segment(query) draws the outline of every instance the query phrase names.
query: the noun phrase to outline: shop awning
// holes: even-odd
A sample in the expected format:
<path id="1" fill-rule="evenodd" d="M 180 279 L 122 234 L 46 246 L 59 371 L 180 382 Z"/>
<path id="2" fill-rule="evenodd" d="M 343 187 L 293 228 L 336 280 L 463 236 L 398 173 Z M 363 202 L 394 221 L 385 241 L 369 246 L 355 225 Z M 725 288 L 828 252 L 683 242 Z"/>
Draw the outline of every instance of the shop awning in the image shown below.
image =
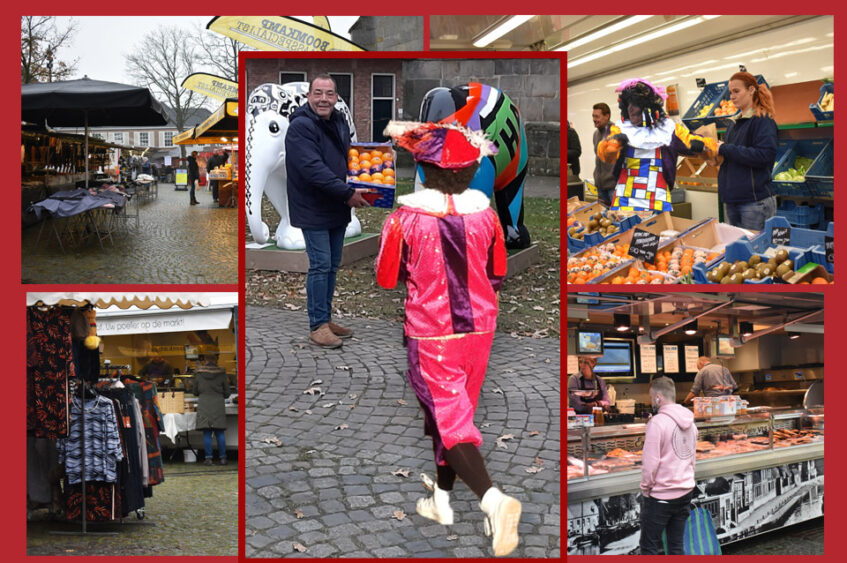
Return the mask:
<path id="1" fill-rule="evenodd" d="M 101 336 L 141 334 L 183 332 L 223 329 L 228 329 L 231 325 L 233 314 L 232 304 L 228 307 L 220 305 L 212 307 L 183 310 L 163 310 L 159 309 L 139 310 L 117 310 L 99 311 L 97 315 L 97 333 Z"/>
<path id="2" fill-rule="evenodd" d="M 174 144 L 181 145 L 208 144 L 222 144 L 234 142 L 238 135 L 238 101 L 234 99 L 228 99 L 213 113 L 204 121 L 192 129 L 182 132 L 173 139 Z"/>
<path id="3" fill-rule="evenodd" d="M 148 309 L 154 305 L 162 309 L 168 309 L 174 307 L 189 309 L 196 306 L 205 307 L 210 304 L 209 294 L 199 293 L 148 293 L 144 292 L 130 293 L 104 292 L 62 292 L 40 293 L 27 293 L 27 306 L 40 305 L 52 305 L 83 306 L 90 303 L 101 309 L 116 306 L 122 309 L 127 309 L 133 306 L 143 309 Z"/>

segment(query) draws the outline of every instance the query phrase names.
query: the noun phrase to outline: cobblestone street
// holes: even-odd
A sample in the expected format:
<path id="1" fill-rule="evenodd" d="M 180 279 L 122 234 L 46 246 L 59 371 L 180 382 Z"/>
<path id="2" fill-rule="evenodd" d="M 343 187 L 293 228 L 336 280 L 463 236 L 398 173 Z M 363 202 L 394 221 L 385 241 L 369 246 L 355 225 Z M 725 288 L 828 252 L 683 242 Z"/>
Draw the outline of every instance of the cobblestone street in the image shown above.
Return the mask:
<path id="1" fill-rule="evenodd" d="M 153 497 L 146 499 L 145 520 L 138 520 L 133 512 L 123 523 L 89 524 L 88 531 L 116 532 L 116 535 L 53 535 L 50 531 L 81 531 L 81 523 L 52 522 L 48 518 L 45 510 L 34 511 L 33 519 L 27 523 L 27 555 L 111 555 L 118 556 L 183 555 L 236 556 L 238 543 L 238 465 L 205 467 L 202 463 L 181 463 L 165 463 L 165 481 L 153 488 Z"/>
<path id="2" fill-rule="evenodd" d="M 418 476 L 422 472 L 434 474 L 430 439 L 423 435 L 423 416 L 405 377 L 407 362 L 402 342 L 402 324 L 378 320 L 335 319 L 355 330 L 357 334 L 339 350 L 324 350 L 309 345 L 306 314 L 250 305 L 246 312 L 246 551 L 247 557 L 491 557 L 490 539 L 483 535 L 483 518 L 475 495 L 463 484 L 458 482 L 451 499 L 457 522 L 448 528 L 416 515 L 414 501 L 425 493 Z M 494 483 L 523 502 L 519 544 L 512 557 L 560 557 L 560 418 L 559 339 L 516 338 L 500 332 L 496 335 L 475 421 L 485 438 L 481 449 Z"/>
<path id="3" fill-rule="evenodd" d="M 127 227 L 113 233 L 114 245 L 106 239 L 102 250 L 96 238 L 62 252 L 48 222 L 36 250 L 35 245 L 40 225 L 32 226 L 22 231 L 22 260 L 21 275 L 23 283 L 51 283 L 74 284 L 88 283 L 209 284 L 237 284 L 238 208 L 220 208 L 212 202 L 211 193 L 204 188 L 196 190 L 200 205 L 190 206 L 188 191 L 174 191 L 174 184 L 159 184 L 158 197 L 141 203 L 139 224 L 136 229 L 134 219 L 129 219 Z M 131 204 L 130 213 L 134 213 L 136 204 Z"/>

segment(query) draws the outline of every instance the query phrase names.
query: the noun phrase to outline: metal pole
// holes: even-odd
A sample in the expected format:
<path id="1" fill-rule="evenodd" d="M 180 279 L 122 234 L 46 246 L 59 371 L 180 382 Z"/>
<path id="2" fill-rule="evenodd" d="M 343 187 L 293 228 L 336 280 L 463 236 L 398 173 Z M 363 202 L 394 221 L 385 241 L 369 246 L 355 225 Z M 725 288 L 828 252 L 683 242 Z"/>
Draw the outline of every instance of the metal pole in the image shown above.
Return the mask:
<path id="1" fill-rule="evenodd" d="M 89 177 L 88 154 L 89 150 L 88 141 L 88 112 L 87 108 L 84 112 L 85 134 L 85 142 L 84 140 L 85 150 L 84 156 L 85 162 L 85 188 L 88 189 L 89 185 Z"/>

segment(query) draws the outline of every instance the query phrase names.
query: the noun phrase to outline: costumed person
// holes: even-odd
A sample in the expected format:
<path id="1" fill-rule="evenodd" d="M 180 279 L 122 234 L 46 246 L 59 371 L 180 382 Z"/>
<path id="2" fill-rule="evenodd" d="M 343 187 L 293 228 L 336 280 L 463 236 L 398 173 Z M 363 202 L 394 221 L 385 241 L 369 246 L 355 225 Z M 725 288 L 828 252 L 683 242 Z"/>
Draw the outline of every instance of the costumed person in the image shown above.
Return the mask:
<path id="1" fill-rule="evenodd" d="M 724 140 L 718 143 L 718 154 L 724 159 L 718 171 L 718 188 L 719 198 L 724 204 L 725 216 L 729 224 L 750 230 L 761 231 L 764 227 L 765 221 L 776 214 L 777 200 L 771 188 L 771 176 L 777 152 L 778 138 L 778 129 L 774 119 L 775 114 L 772 94 L 765 84 L 758 84 L 756 78 L 748 72 L 739 72 L 732 75 L 729 81 L 730 98 L 741 113 L 727 129 Z"/>
<path id="2" fill-rule="evenodd" d="M 693 134 L 685 126 L 670 119 L 664 111 L 663 104 L 667 96 L 664 88 L 641 79 L 631 79 L 623 82 L 616 90 L 619 94 L 618 100 L 622 121 L 610 127 L 610 135 L 597 145 L 597 156 L 606 163 L 615 163 L 614 175 L 618 178 L 611 209 L 615 210 L 636 211 L 644 210 L 657 212 L 672 211 L 671 194 L 675 179 L 677 160 L 678 155 L 703 155 L 707 158 L 715 158 L 718 143 L 713 139 Z"/>
<path id="3" fill-rule="evenodd" d="M 385 131 L 400 147 L 409 151 L 421 167 L 424 189 L 397 199 L 401 206 L 388 217 L 384 225 L 376 265 L 377 282 L 384 288 L 393 288 L 399 278 L 405 281 L 407 289 L 404 330 L 408 349 L 409 368 L 406 374 L 424 413 L 425 433 L 432 437 L 437 477 L 436 482 L 423 473 L 424 486 L 434 494 L 417 500 L 417 513 L 444 525 L 453 524 L 453 511 L 448 501 L 457 476 L 481 499 L 480 507 L 486 516 L 484 524 L 486 534 L 492 536 L 494 556 L 506 556 L 517 547 L 521 502 L 494 487 L 479 449 L 483 439 L 473 420 L 485 374 L 496 325 L 499 290 L 506 272 L 506 248 L 501 224 L 485 193 L 467 188 L 481 160 L 497 150 L 483 133 L 452 124 L 390 122 Z"/>

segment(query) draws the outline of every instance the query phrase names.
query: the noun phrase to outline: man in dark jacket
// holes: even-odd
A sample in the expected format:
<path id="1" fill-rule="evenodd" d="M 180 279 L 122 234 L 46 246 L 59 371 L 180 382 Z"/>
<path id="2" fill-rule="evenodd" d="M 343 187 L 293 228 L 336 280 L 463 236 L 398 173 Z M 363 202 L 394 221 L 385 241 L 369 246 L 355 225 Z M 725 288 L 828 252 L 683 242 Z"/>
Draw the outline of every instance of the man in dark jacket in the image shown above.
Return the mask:
<path id="1" fill-rule="evenodd" d="M 220 152 L 216 151 L 207 160 L 206 168 L 207 170 L 207 175 L 218 166 L 222 164 Z M 218 200 L 218 193 L 219 181 L 215 180 L 209 180 L 213 198 L 213 202 Z"/>
<path id="2" fill-rule="evenodd" d="M 286 159 L 287 191 L 291 224 L 303 230 L 309 264 L 306 286 L 311 342 L 322 347 L 337 348 L 342 345 L 342 338 L 352 337 L 352 331 L 331 321 L 332 302 L 337 271 L 341 258 L 346 227 L 351 219 L 350 208 L 369 205 L 360 192 L 347 185 L 346 180 L 350 132 L 344 116 L 334 108 L 338 98 L 334 81 L 329 75 L 321 74 L 314 78 L 310 84 L 307 102 L 292 113 L 285 141 Z"/>
<path id="3" fill-rule="evenodd" d="M 567 139 L 567 161 L 571 168 L 572 173 L 576 176 L 579 176 L 580 172 L 580 164 L 579 159 L 582 151 L 580 141 L 577 133 L 568 120 Z"/>
<path id="4" fill-rule="evenodd" d="M 592 116 L 595 128 L 593 136 L 593 149 L 595 160 L 594 179 L 594 183 L 597 188 L 599 200 L 608 206 L 611 206 L 614 195 L 614 190 L 617 183 L 617 178 L 614 174 L 615 164 L 603 162 L 597 154 L 597 145 L 610 134 L 610 129 L 611 111 L 609 107 L 606 103 L 601 102 L 593 105 Z"/>
<path id="5" fill-rule="evenodd" d="M 199 203 L 196 199 L 195 194 L 195 187 L 196 183 L 199 179 L 199 167 L 196 159 L 198 152 L 193 150 L 188 158 L 188 181 L 190 193 L 190 205 L 196 205 Z"/>

